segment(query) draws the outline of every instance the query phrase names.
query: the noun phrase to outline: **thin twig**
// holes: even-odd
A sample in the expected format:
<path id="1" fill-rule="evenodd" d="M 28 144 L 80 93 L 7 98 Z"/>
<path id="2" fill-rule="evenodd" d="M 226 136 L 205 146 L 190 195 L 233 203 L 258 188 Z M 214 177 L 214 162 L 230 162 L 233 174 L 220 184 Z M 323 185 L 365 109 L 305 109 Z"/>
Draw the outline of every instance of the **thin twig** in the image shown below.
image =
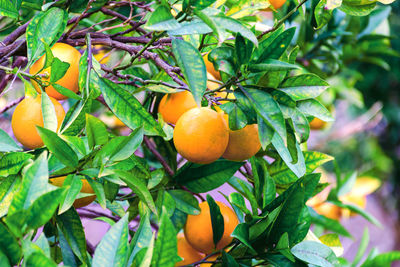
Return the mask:
<path id="1" fill-rule="evenodd" d="M 84 11 L 76 20 L 74 24 L 72 26 L 67 32 L 65 36 L 68 36 L 78 25 L 80 21 L 84 16 L 89 9 L 90 9 L 91 5 L 92 4 L 94 0 L 89 0 L 85 10 Z"/>
<path id="2" fill-rule="evenodd" d="M 153 154 L 161 164 L 164 168 L 168 174 L 168 175 L 173 176 L 174 176 L 174 172 L 162 155 L 159 153 L 154 145 L 147 136 L 144 136 L 143 140 L 145 144 L 148 148 Z"/>
<path id="3" fill-rule="evenodd" d="M 302 0 L 297 6 L 285 15 L 282 19 L 278 21 L 276 25 L 274 25 L 274 27 L 270 29 L 265 31 L 258 36 L 257 39 L 259 39 L 259 40 L 265 35 L 276 30 L 291 16 L 304 4 L 309 0 Z"/>

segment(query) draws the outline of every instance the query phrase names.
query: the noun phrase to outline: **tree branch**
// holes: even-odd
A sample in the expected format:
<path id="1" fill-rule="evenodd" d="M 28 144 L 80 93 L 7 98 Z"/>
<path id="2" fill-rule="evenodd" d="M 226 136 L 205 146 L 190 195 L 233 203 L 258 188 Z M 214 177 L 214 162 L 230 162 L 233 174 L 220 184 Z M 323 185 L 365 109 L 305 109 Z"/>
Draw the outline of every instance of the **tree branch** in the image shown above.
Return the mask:
<path id="1" fill-rule="evenodd" d="M 173 176 L 174 176 L 174 172 L 167 162 L 160 153 L 159 153 L 154 145 L 147 136 L 144 136 L 143 140 L 145 144 L 148 148 L 154 155 L 164 168 L 168 174 L 168 175 Z"/>

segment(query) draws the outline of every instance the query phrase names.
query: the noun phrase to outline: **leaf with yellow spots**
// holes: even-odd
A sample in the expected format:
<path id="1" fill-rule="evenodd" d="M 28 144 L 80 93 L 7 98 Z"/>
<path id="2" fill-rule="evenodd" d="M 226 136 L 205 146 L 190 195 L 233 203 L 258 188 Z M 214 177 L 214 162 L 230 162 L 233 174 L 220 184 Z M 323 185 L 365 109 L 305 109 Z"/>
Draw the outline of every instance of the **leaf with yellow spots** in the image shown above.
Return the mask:
<path id="1" fill-rule="evenodd" d="M 343 255 L 344 250 L 339 238 L 340 237 L 336 234 L 326 234 L 324 235 L 319 237 L 319 240 L 324 244 L 330 247 L 333 251 L 337 257 L 340 257 L 342 255 Z"/>

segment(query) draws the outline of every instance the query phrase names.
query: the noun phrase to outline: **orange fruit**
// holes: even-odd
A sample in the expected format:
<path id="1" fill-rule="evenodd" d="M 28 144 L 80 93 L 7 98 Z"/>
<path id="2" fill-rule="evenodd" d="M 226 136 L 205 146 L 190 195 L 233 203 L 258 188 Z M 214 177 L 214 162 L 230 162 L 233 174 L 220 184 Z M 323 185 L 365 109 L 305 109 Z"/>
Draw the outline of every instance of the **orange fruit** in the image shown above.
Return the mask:
<path id="1" fill-rule="evenodd" d="M 218 83 L 213 81 L 207 80 L 207 89 L 210 90 L 214 90 L 220 87 L 222 85 Z M 216 80 L 217 80 L 213 75 L 208 72 L 207 73 L 207 79 Z"/>
<path id="2" fill-rule="evenodd" d="M 76 199 L 73 204 L 73 205 L 76 209 L 79 208 L 86 206 L 93 202 L 96 198 L 96 194 L 91 196 L 87 196 L 80 198 Z M 82 187 L 80 192 L 83 193 L 94 194 L 94 191 L 87 180 L 86 179 L 82 179 Z M 50 178 L 49 181 L 52 184 L 59 187 L 62 187 L 64 182 L 66 178 L 66 176 L 59 176 L 61 177 Z"/>
<path id="3" fill-rule="evenodd" d="M 184 231 L 185 237 L 191 246 L 197 250 L 202 252 L 208 254 L 212 252 L 216 249 L 218 250 L 223 248 L 231 243 L 232 239 L 231 235 L 234 230 L 238 224 L 238 220 L 236 215 L 233 210 L 223 203 L 218 201 L 215 201 L 219 207 L 224 220 L 224 232 L 222 237 L 215 248 L 213 241 L 213 235 L 211 219 L 210 213 L 209 206 L 207 201 L 200 203 L 200 214 L 196 215 L 188 215 L 186 223 L 184 227 Z"/>
<path id="4" fill-rule="evenodd" d="M 79 51 L 73 47 L 67 44 L 61 43 L 56 43 L 51 49 L 53 55 L 61 60 L 70 64 L 69 68 L 63 77 L 59 80 L 56 83 L 76 93 L 77 93 L 79 89 L 78 85 L 79 73 L 79 62 L 81 55 Z M 46 55 L 44 55 L 32 65 L 29 71 L 30 74 L 38 74 L 39 70 L 41 74 L 47 74 L 48 78 L 44 78 L 41 80 L 49 82 L 51 73 L 51 67 L 41 70 L 45 63 Z M 66 99 L 67 97 L 61 94 L 55 90 L 53 86 L 49 86 L 45 88 L 48 95 L 58 100 Z M 32 80 L 32 83 L 38 92 L 41 92 L 39 84 Z"/>
<path id="5" fill-rule="evenodd" d="M 115 128 L 119 128 L 127 126 L 121 121 L 121 120 L 114 115 L 113 118 L 113 123 Z"/>
<path id="6" fill-rule="evenodd" d="M 175 264 L 177 265 L 174 266 L 181 266 L 191 264 L 195 262 L 200 261 L 204 256 L 203 254 L 196 250 L 187 242 L 183 233 L 179 233 L 177 237 L 177 244 L 178 254 L 183 260 Z"/>
<path id="7" fill-rule="evenodd" d="M 258 130 L 258 124 L 252 124 L 251 125 L 247 125 L 243 128 L 238 130 L 232 131 L 234 130 L 229 130 L 229 140 L 228 145 L 222 157 L 229 160 L 234 161 L 243 161 L 248 159 L 255 155 L 261 148 L 261 144 L 259 139 Z"/>
<path id="8" fill-rule="evenodd" d="M 213 63 L 208 60 L 208 52 L 207 54 L 203 56 L 204 61 L 207 71 L 208 72 L 218 80 L 221 80 L 220 72 L 215 69 Z"/>
<path id="9" fill-rule="evenodd" d="M 164 95 L 159 104 L 158 111 L 162 116 L 165 122 L 173 124 L 176 124 L 179 118 L 187 111 L 197 106 L 193 96 L 191 92 L 185 90 L 177 93 L 169 94 Z"/>
<path id="10" fill-rule="evenodd" d="M 324 215 L 324 216 L 332 219 L 339 220 L 341 216 L 341 208 L 328 202 L 323 202 L 325 203 L 322 203 L 313 207 L 314 210 L 319 214 Z"/>
<path id="11" fill-rule="evenodd" d="M 174 144 L 177 150 L 183 157 L 190 161 L 195 163 L 208 164 L 220 158 L 225 151 L 229 140 L 229 133 L 227 125 L 221 114 L 209 108 L 194 108 L 184 113 L 179 119 L 176 124 L 173 135 Z"/>
<path id="12" fill-rule="evenodd" d="M 42 140 L 37 131 L 36 125 L 44 127 L 41 102 L 41 96 L 37 95 L 36 97 L 27 97 L 18 104 L 12 116 L 11 122 L 14 135 L 19 142 L 24 146 L 30 149 L 34 149 L 40 147 L 44 145 Z M 51 96 L 50 99 L 54 106 L 57 119 L 57 130 L 60 126 L 65 116 L 65 112 L 61 104 L 53 98 Z"/>
<path id="13" fill-rule="evenodd" d="M 324 129 L 327 124 L 327 122 L 323 121 L 318 118 L 315 117 L 310 123 L 310 129 L 317 130 Z"/>
<path id="14" fill-rule="evenodd" d="M 215 93 L 215 97 L 220 97 L 222 99 L 236 99 L 233 93 L 228 92 L 224 91 L 220 91 Z M 220 105 L 214 105 L 215 110 L 220 113 L 224 113 L 224 111 L 218 106 Z M 218 102 L 222 105 L 230 101 L 224 100 L 219 100 Z"/>
<path id="15" fill-rule="evenodd" d="M 282 7 L 286 1 L 287 0 L 269 0 L 270 4 L 272 5 L 275 10 L 276 10 Z M 272 11 L 272 9 L 271 8 L 267 8 L 266 11 Z"/>

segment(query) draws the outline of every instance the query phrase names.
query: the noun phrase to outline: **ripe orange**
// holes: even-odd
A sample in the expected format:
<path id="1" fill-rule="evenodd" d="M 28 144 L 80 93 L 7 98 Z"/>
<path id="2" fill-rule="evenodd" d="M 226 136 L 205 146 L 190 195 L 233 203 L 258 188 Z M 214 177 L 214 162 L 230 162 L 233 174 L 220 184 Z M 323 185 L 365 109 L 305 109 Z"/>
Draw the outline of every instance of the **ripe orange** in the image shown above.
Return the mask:
<path id="1" fill-rule="evenodd" d="M 175 264 L 177 265 L 174 266 L 181 266 L 191 264 L 200 260 L 204 257 L 204 255 L 198 251 L 196 250 L 187 242 L 183 233 L 179 233 L 177 237 L 177 242 L 178 254 L 183 260 Z"/>
<path id="2" fill-rule="evenodd" d="M 179 119 L 175 127 L 173 137 L 174 143 L 177 150 L 182 156 L 191 162 L 205 164 L 211 163 L 221 157 L 227 146 L 229 139 L 229 133 L 227 125 L 221 114 L 211 109 L 202 107 L 203 108 L 193 108 L 182 115 Z"/>
<path id="3" fill-rule="evenodd" d="M 324 215 L 324 216 L 335 220 L 339 220 L 341 217 L 341 208 L 337 206 L 327 202 L 323 202 L 325 203 L 322 203 L 313 207 L 314 210 L 319 214 Z"/>
<path id="4" fill-rule="evenodd" d="M 215 247 L 213 241 L 213 235 L 211 219 L 210 213 L 209 206 L 207 201 L 200 203 L 200 214 L 196 215 L 188 215 L 186 223 L 184 228 L 184 232 L 186 240 L 190 243 L 193 248 L 204 253 L 208 254 L 215 250 Z M 218 201 L 216 202 L 220 209 L 222 215 L 224 219 L 224 231 L 223 235 L 221 239 L 218 243 L 216 247 L 217 250 L 221 249 L 230 244 L 232 240 L 231 234 L 235 228 L 238 224 L 238 220 L 236 215 L 233 210 L 223 203 Z"/>
<path id="5" fill-rule="evenodd" d="M 208 60 L 208 52 L 207 54 L 203 56 L 204 61 L 207 71 L 208 72 L 212 75 L 218 80 L 221 80 L 220 72 L 215 69 L 213 63 Z"/>
<path id="6" fill-rule="evenodd" d="M 323 121 L 318 118 L 315 117 L 310 123 L 310 128 L 314 130 L 318 130 L 323 129 L 326 127 L 327 123 L 328 122 Z"/>
<path id="7" fill-rule="evenodd" d="M 260 150 L 261 146 L 258 133 L 258 124 L 252 124 L 251 125 L 247 125 L 243 128 L 235 131 L 231 130 L 229 132 L 229 140 L 228 145 L 223 155 L 223 158 L 234 161 L 242 161 L 250 158 L 256 154 Z M 226 118 L 228 117 L 226 114 Z"/>
<path id="8" fill-rule="evenodd" d="M 182 91 L 182 92 L 164 95 L 159 104 L 158 111 L 162 116 L 165 122 L 169 123 L 176 124 L 179 118 L 187 111 L 197 106 L 193 96 L 191 92 L 187 91 Z"/>
<path id="9" fill-rule="evenodd" d="M 79 71 L 79 61 L 81 55 L 78 50 L 71 46 L 67 44 L 61 43 L 56 43 L 51 49 L 53 55 L 61 60 L 70 64 L 69 68 L 63 77 L 59 80 L 56 83 L 76 93 L 79 89 L 78 85 Z M 40 74 L 46 74 L 50 77 L 41 80 L 49 82 L 50 78 L 51 72 L 51 67 L 41 70 L 45 63 L 46 54 L 44 55 L 32 65 L 29 71 L 30 74 L 37 74 L 40 70 Z M 61 94 L 55 90 L 53 86 L 49 86 L 45 89 L 48 95 L 58 100 L 66 99 L 67 97 Z M 32 83 L 38 92 L 41 92 L 39 84 L 32 80 Z"/>
<path id="10" fill-rule="evenodd" d="M 88 196 L 76 199 L 73 204 L 73 205 L 76 209 L 79 208 L 86 206 L 93 202 L 96 198 L 96 195 L 91 195 L 93 196 Z M 80 192 L 83 193 L 94 194 L 94 191 L 87 180 L 86 179 L 82 179 L 82 187 Z M 49 182 L 54 185 L 60 187 L 62 187 L 64 182 L 66 178 L 66 176 L 59 176 L 61 177 L 51 178 L 50 177 Z"/>
<path id="11" fill-rule="evenodd" d="M 37 95 L 36 97 L 27 97 L 18 104 L 13 114 L 11 123 L 12 125 L 13 132 L 16 138 L 21 144 L 30 149 L 34 149 L 43 146 L 43 142 L 36 129 L 35 125 L 43 126 L 43 119 L 41 103 L 41 96 Z M 53 98 L 51 96 L 50 99 L 53 104 L 54 105 L 58 123 L 57 130 L 60 126 L 65 116 L 65 112 L 61 104 Z"/>
<path id="12" fill-rule="evenodd" d="M 270 4 L 272 5 L 275 10 L 276 10 L 282 7 L 286 1 L 287 0 L 269 0 Z M 272 11 L 272 9 L 271 8 L 267 8 L 266 11 Z"/>

